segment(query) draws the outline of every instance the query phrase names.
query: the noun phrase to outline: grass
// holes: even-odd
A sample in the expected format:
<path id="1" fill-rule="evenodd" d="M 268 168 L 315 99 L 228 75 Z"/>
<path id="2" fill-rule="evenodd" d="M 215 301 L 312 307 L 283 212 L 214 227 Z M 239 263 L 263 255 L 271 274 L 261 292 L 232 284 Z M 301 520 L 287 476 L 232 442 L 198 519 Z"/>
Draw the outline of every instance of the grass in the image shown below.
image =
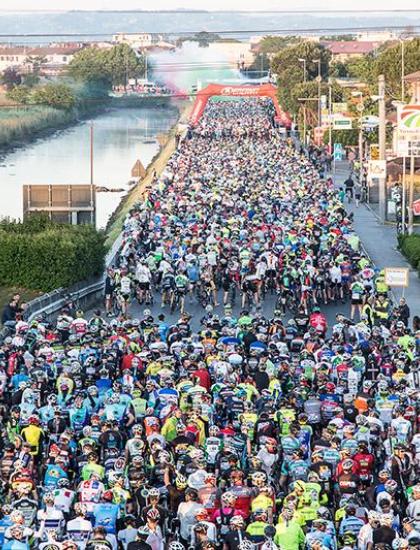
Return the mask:
<path id="1" fill-rule="evenodd" d="M 74 112 L 70 111 L 65 111 L 44 106 L 29 106 L 27 107 L 5 108 L 0 111 L 0 146 L 6 146 L 19 141 L 25 140 L 38 133 L 50 128 L 57 128 L 70 123 L 74 120 L 75 116 Z"/>

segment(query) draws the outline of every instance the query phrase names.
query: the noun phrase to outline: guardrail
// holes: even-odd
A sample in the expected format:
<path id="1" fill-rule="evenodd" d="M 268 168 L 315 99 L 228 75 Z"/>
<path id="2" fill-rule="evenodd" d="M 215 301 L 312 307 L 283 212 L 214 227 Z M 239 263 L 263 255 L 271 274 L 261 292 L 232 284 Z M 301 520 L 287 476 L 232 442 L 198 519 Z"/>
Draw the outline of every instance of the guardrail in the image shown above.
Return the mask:
<path id="1" fill-rule="evenodd" d="M 26 310 L 27 314 L 28 320 L 32 320 L 38 315 L 44 314 L 48 320 L 52 320 L 55 316 L 65 305 L 70 299 L 77 303 L 78 307 L 85 309 L 99 300 L 103 295 L 105 279 L 105 273 L 96 279 L 82 281 L 70 287 L 57 289 L 36 298 L 29 302 Z M 105 264 L 106 268 L 112 265 L 123 244 L 123 236 L 122 232 L 108 253 L 105 259 Z"/>

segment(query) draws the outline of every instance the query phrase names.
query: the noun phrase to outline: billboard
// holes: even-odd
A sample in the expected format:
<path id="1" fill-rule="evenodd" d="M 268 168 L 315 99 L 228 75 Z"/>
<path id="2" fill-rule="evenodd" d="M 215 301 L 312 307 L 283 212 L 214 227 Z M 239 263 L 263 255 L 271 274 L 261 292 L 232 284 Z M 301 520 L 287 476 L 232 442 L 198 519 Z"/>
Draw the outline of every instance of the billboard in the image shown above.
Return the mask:
<path id="1" fill-rule="evenodd" d="M 96 190 L 95 186 L 80 184 L 73 185 L 61 184 L 46 185 L 42 184 L 23 185 L 23 215 L 24 219 L 34 213 L 44 213 L 48 214 L 49 218 L 60 223 L 81 224 L 95 224 L 96 206 Z"/>

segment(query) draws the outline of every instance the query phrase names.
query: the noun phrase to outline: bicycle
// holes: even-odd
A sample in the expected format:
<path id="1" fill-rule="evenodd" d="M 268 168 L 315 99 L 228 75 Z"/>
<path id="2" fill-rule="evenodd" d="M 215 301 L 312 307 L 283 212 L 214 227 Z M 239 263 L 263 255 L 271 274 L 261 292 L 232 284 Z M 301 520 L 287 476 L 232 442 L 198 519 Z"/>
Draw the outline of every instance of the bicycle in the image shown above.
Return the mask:
<path id="1" fill-rule="evenodd" d="M 184 312 L 185 304 L 185 289 L 177 288 L 172 293 L 171 299 L 170 308 L 171 313 L 174 313 L 176 309 L 180 309 L 181 314 L 185 313 Z"/>

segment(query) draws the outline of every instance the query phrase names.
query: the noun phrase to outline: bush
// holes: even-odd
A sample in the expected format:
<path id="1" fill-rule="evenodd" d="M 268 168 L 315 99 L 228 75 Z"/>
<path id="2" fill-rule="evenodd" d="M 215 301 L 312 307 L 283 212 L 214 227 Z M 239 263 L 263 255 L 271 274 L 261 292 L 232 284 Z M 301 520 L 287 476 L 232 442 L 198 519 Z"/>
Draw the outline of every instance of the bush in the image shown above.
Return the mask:
<path id="1" fill-rule="evenodd" d="M 65 84 L 59 83 L 49 83 L 41 87 L 36 88 L 31 95 L 31 102 L 35 104 L 47 105 L 47 106 L 59 109 L 70 110 L 75 106 L 76 98 L 71 88 Z"/>
<path id="2" fill-rule="evenodd" d="M 88 225 L 76 226 L 54 223 L 44 217 L 33 217 L 22 223 L 16 222 L 0 221 L 0 284 L 22 286 L 28 289 L 47 292 L 57 288 L 69 286 L 81 280 L 103 273 L 105 252 L 104 242 L 105 238 L 103 233 Z"/>
<path id="3" fill-rule="evenodd" d="M 399 247 L 401 251 L 406 257 L 409 262 L 414 268 L 418 268 L 420 271 L 420 235 L 400 235 L 398 239 Z"/>

